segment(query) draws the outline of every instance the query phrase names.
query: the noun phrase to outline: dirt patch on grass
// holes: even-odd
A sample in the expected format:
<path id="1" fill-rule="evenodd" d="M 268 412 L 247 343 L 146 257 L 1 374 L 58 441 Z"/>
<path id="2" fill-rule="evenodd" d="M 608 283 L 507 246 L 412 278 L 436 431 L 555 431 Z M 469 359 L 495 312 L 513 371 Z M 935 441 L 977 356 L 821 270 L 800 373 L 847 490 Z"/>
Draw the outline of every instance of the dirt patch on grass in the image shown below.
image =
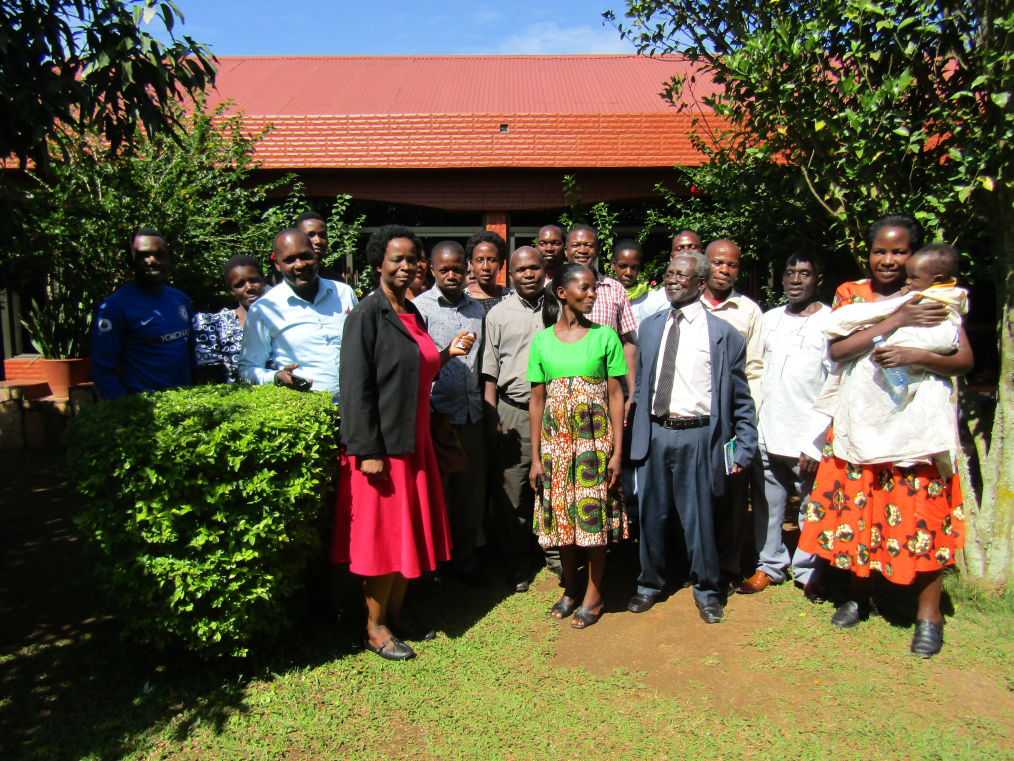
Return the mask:
<path id="1" fill-rule="evenodd" d="M 700 618 L 689 589 L 682 589 L 644 614 L 632 614 L 611 600 L 608 611 L 597 625 L 586 630 L 573 630 L 567 622 L 562 622 L 558 636 L 557 666 L 580 666 L 594 673 L 606 674 L 616 671 L 639 673 L 645 686 L 663 695 L 680 697 L 692 692 L 705 708 L 750 711 L 770 704 L 772 683 L 769 671 L 746 668 L 757 655 L 751 644 L 769 627 L 777 624 L 772 610 L 747 598 L 732 601 L 726 610 L 727 620 L 721 624 L 705 624 Z"/>
<path id="2" fill-rule="evenodd" d="M 906 706 L 929 720 L 937 719 L 949 723 L 992 721 L 1007 735 L 1014 724 L 1014 694 L 1011 668 L 1005 673 L 968 661 L 961 642 L 973 625 L 959 620 L 946 628 L 944 652 L 931 660 L 920 660 L 907 653 L 913 628 L 893 625 L 883 618 L 874 618 L 849 631 L 836 631 L 829 623 L 833 605 L 811 605 L 791 583 L 772 588 L 758 595 L 732 595 L 722 624 L 707 625 L 700 618 L 689 587 L 680 590 L 641 615 L 626 611 L 637 566 L 622 552 L 606 573 L 627 575 L 627 582 L 615 578 L 607 588 L 607 610 L 598 624 L 586 630 L 573 630 L 567 621 L 558 623 L 556 668 L 579 667 L 598 675 L 628 674 L 649 693 L 732 716 L 763 716 L 780 726 L 799 726 L 803 712 L 821 705 L 861 704 Z M 549 583 L 534 590 L 552 602 L 559 591 Z M 999 642 L 1009 653 L 1008 663 L 1014 663 L 1014 648 Z"/>

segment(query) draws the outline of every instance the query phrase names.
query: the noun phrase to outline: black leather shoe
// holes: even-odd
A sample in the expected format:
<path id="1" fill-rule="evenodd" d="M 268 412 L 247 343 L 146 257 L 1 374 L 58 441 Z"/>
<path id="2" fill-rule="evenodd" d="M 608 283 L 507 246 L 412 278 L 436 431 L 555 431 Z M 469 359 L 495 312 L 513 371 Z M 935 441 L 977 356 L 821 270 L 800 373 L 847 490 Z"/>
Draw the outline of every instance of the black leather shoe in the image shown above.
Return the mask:
<path id="1" fill-rule="evenodd" d="M 571 622 L 571 627 L 577 629 L 583 629 L 593 625 L 600 619 L 604 610 L 604 604 L 600 603 L 598 613 L 594 612 L 590 609 L 582 606 L 577 609 Z"/>
<path id="2" fill-rule="evenodd" d="M 375 653 L 382 658 L 389 660 L 398 661 L 410 659 L 416 655 L 415 651 L 408 645 L 395 637 L 391 637 L 378 647 L 371 644 L 368 638 L 364 638 L 364 647 L 371 652 Z"/>
<path id="3" fill-rule="evenodd" d="M 917 620 L 915 630 L 910 648 L 911 653 L 922 658 L 929 658 L 940 652 L 943 642 L 943 625 L 934 623 L 928 620 Z"/>
<path id="4" fill-rule="evenodd" d="M 870 612 L 870 607 L 869 603 L 860 604 L 858 601 L 850 600 L 844 603 L 836 610 L 831 619 L 831 624 L 836 627 L 842 629 L 855 627 L 862 621 L 866 620 L 869 616 Z"/>
<path id="5" fill-rule="evenodd" d="M 652 608 L 655 602 L 655 597 L 639 593 L 635 593 L 628 602 L 627 610 L 634 613 L 642 613 L 647 611 Z"/>
<path id="6" fill-rule="evenodd" d="M 715 624 L 724 621 L 724 611 L 722 605 L 715 603 L 704 605 L 698 604 L 698 608 L 701 619 L 708 624 Z"/>
<path id="7" fill-rule="evenodd" d="M 527 575 L 523 572 L 519 571 L 515 571 L 510 574 L 509 583 L 516 593 L 523 593 L 529 591 L 530 582 Z"/>
<path id="8" fill-rule="evenodd" d="M 564 593 L 558 601 L 551 607 L 550 616 L 557 620 L 562 620 L 570 616 L 577 609 L 578 605 L 577 597 Z"/>

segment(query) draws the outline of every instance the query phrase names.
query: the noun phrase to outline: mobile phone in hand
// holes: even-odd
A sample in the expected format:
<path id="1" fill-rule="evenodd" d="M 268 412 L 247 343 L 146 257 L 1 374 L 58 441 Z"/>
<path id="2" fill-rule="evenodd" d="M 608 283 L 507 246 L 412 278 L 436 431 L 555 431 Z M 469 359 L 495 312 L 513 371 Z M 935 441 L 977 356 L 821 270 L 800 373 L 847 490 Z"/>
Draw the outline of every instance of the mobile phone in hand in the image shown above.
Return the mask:
<path id="1" fill-rule="evenodd" d="M 456 348 L 460 350 L 466 350 L 466 346 L 463 342 L 463 340 L 459 340 L 456 344 Z M 471 337 L 474 341 L 475 335 L 475 331 L 467 331 L 466 336 Z"/>
<path id="2" fill-rule="evenodd" d="M 292 381 L 292 385 L 296 390 L 303 391 L 309 390 L 313 382 L 297 375 L 290 373 L 290 377 Z"/>

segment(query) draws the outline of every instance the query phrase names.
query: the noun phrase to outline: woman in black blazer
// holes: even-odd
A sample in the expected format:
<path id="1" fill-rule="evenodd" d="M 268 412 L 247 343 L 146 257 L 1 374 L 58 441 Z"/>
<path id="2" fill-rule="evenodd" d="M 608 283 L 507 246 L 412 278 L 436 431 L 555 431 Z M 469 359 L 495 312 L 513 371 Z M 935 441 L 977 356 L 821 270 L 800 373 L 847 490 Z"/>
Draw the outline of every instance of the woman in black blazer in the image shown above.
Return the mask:
<path id="1" fill-rule="evenodd" d="M 345 321 L 340 360 L 341 465 L 332 560 L 339 563 L 349 562 L 351 571 L 363 577 L 368 618 L 364 646 L 387 660 L 403 660 L 416 654 L 401 638 L 417 638 L 400 616 L 408 579 L 417 577 L 450 558 L 450 536 L 440 477 L 429 428 L 429 400 L 431 384 L 441 366 L 452 357 L 468 354 L 475 336 L 463 332 L 440 352 L 428 335 L 418 311 L 405 296 L 416 275 L 419 243 L 410 229 L 390 224 L 374 232 L 367 245 L 368 262 L 379 271 L 380 286 L 354 308 Z M 431 631 L 418 638 L 432 638 Z"/>

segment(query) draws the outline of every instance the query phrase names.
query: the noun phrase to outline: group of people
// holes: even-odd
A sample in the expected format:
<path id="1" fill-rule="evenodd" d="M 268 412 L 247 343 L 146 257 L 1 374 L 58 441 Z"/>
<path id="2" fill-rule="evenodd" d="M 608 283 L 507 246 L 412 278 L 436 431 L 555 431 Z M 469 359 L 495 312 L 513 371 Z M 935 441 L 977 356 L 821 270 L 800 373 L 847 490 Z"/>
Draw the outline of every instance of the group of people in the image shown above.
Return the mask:
<path id="1" fill-rule="evenodd" d="M 918 616 L 910 651 L 929 658 L 942 647 L 941 578 L 963 541 L 961 497 L 953 460 L 957 437 L 953 378 L 971 369 L 972 357 L 961 323 L 967 293 L 956 285 L 957 255 L 946 243 L 921 247 L 921 230 L 909 216 L 884 217 L 868 229 L 870 277 L 838 287 L 831 308 L 817 300 L 824 273 L 819 256 L 803 250 L 789 255 L 781 275 L 786 303 L 767 312 L 734 288 L 742 253 L 731 239 L 703 243 L 692 230 L 676 234 L 661 288 L 643 282 L 643 249 L 632 239 L 618 241 L 610 258 L 615 280 L 598 272 L 598 234 L 592 227 L 545 225 L 534 243 L 511 252 L 496 232 L 479 231 L 466 242 L 441 241 L 428 252 L 411 229 L 389 224 L 370 235 L 366 256 L 380 284 L 360 301 L 349 285 L 319 275 L 327 240 L 324 221 L 311 212 L 273 239 L 272 261 L 280 282 L 269 290 L 256 260 L 241 255 L 226 262 L 223 277 L 238 306 L 215 314 L 194 315 L 187 296 L 165 284 L 170 255 L 158 232 L 139 228 L 129 247 L 135 278 L 100 305 L 94 327 L 93 376 L 103 398 L 209 380 L 272 383 L 301 391 L 327 391 L 341 410 L 341 454 L 331 559 L 363 577 L 367 617 L 364 647 L 388 660 L 414 657 L 410 642 L 435 636 L 402 616 L 408 581 L 443 567 L 469 584 L 487 583 L 475 550 L 482 540 L 494 548 L 514 591 L 525 592 L 537 565 L 558 573 L 564 590 L 549 613 L 579 629 L 596 624 L 604 610 L 602 586 L 609 546 L 636 540 L 640 570 L 627 610 L 641 614 L 688 579 L 702 621 L 720 623 L 730 593 L 754 594 L 791 578 L 814 603 L 828 599 L 822 572 L 829 565 L 852 572 L 852 596 L 832 614 L 832 625 L 851 628 L 870 614 L 870 573 L 917 588 Z M 781 527 L 792 497 L 799 498 L 800 540 L 790 555 Z M 505 263 L 510 287 L 496 283 Z"/>

